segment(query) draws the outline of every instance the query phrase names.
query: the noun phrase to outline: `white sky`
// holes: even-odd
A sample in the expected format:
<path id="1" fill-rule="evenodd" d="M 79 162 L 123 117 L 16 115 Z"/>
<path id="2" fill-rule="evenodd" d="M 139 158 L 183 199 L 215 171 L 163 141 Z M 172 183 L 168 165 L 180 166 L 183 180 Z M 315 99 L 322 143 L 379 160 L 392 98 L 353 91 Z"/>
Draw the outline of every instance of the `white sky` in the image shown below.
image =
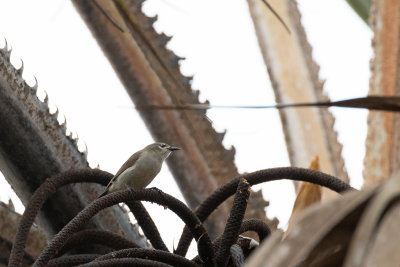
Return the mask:
<path id="1" fill-rule="evenodd" d="M 22 58 L 25 66 L 24 78 L 33 85 L 35 75 L 39 82 L 39 96 L 43 99 L 43 90 L 48 92 L 52 112 L 59 107 L 61 122 L 66 115 L 69 130 L 79 135 L 81 149 L 84 141 L 88 146 L 90 164 L 114 173 L 131 154 L 152 142 L 151 138 L 128 97 L 107 60 L 70 2 L 65 0 L 44 0 L 40 1 L 18 0 L 10 1 L 0 0 L 0 38 L 5 37 L 13 50 L 11 60 L 18 68 Z M 168 47 L 187 59 L 181 64 L 182 73 L 194 76 L 193 88 L 200 89 L 202 100 L 208 99 L 213 104 L 272 104 L 274 99 L 245 0 L 149 0 L 144 5 L 144 11 L 151 15 L 158 14 L 159 18 L 155 26 L 157 30 L 174 36 Z M 321 66 L 320 77 L 327 80 L 325 88 L 333 100 L 367 95 L 369 79 L 369 63 L 372 53 L 370 45 L 372 33 L 343 0 L 299 0 L 299 6 L 303 16 L 303 23 L 313 48 L 315 59 Z M 271 110 L 259 111 L 214 110 L 207 112 L 218 131 L 228 130 L 224 143 L 227 147 L 236 146 L 236 162 L 240 172 L 249 172 L 270 167 L 289 166 L 288 158 L 277 111 Z M 343 153 L 352 184 L 358 188 L 361 184 L 367 111 L 361 110 L 331 109 L 336 117 L 336 126 L 340 140 L 344 145 Z M 280 219 L 284 227 L 290 214 L 294 198 L 291 182 L 281 181 L 262 185 L 264 197 L 271 202 L 267 213 Z M 167 245 L 171 248 L 173 242 L 177 244 L 183 224 L 169 211 L 154 205 L 147 205 Z M 152 185 L 179 198 L 183 199 L 166 165 Z M 19 212 L 24 208 L 15 200 L 8 185 L 0 174 L 0 201 L 7 202 L 10 194 Z M 4 47 L 4 40 L 0 40 L 0 47 Z"/>

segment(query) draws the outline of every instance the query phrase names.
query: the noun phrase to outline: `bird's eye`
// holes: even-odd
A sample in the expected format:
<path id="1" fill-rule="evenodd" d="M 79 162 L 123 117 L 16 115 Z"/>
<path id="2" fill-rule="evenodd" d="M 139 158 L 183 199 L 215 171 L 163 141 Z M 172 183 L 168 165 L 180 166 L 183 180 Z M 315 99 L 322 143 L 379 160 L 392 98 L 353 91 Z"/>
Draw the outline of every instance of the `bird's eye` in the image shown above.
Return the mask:
<path id="1" fill-rule="evenodd" d="M 167 146 L 165 144 L 161 144 L 160 146 L 161 148 L 165 148 Z"/>

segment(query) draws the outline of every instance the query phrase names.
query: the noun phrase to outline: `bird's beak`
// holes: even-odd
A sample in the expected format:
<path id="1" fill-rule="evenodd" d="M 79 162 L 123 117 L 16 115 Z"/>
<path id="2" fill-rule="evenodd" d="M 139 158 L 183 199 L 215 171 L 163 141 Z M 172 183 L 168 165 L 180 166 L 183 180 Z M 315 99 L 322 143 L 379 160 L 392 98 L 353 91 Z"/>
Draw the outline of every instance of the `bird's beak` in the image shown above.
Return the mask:
<path id="1" fill-rule="evenodd" d="M 176 147 L 169 147 L 168 150 L 172 151 L 179 150 L 182 148 Z"/>

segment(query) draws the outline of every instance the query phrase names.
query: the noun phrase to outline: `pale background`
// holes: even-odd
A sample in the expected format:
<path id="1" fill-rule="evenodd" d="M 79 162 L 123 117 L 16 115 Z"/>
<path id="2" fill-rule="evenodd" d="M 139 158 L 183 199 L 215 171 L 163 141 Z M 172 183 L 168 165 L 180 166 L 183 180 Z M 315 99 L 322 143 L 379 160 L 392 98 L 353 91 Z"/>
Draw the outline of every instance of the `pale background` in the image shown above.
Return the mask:
<path id="1" fill-rule="evenodd" d="M 80 136 L 79 148 L 83 149 L 86 143 L 89 150 L 88 160 L 93 168 L 99 164 L 102 169 L 114 173 L 131 154 L 153 141 L 107 60 L 70 2 L 65 0 L 15 1 L 0 0 L 0 37 L 5 37 L 13 50 L 11 61 L 17 67 L 24 61 L 24 78 L 33 86 L 35 74 L 39 82 L 38 96 L 43 99 L 45 90 L 48 94 L 52 111 L 59 107 L 61 123 L 67 117 L 68 130 Z M 187 59 L 181 63 L 181 70 L 186 75 L 194 75 L 193 88 L 200 89 L 202 99 L 217 105 L 274 104 L 274 98 L 255 35 L 247 4 L 244 0 L 147 0 L 144 5 L 145 12 L 150 15 L 159 14 L 155 30 L 174 36 L 168 47 Z M 303 17 L 303 23 L 312 46 L 315 59 L 321 66 L 320 79 L 326 79 L 325 89 L 333 100 L 364 96 L 368 93 L 369 73 L 369 61 L 372 55 L 371 42 L 372 32 L 343 0 L 299 0 L 299 7 Z M 212 110 L 207 113 L 218 131 L 228 130 L 223 144 L 227 147 L 234 145 L 237 151 L 235 160 L 240 172 L 249 172 L 270 167 L 288 166 L 289 163 L 278 114 L 276 110 Z M 362 174 L 367 111 L 333 108 L 340 141 L 344 144 L 343 154 L 352 185 L 358 188 L 362 185 Z M 280 181 L 262 185 L 264 197 L 271 202 L 268 214 L 279 218 L 281 227 L 285 228 L 290 214 L 294 198 L 294 191 L 290 181 Z M 171 212 L 155 205 L 146 204 L 169 248 L 177 244 L 183 225 Z M 183 199 L 166 165 L 151 186 L 155 186 L 179 198 Z M 7 202 L 10 196 L 20 213 L 24 209 L 0 173 L 0 201 Z M 0 39 L 0 47 L 4 47 L 4 40 Z"/>

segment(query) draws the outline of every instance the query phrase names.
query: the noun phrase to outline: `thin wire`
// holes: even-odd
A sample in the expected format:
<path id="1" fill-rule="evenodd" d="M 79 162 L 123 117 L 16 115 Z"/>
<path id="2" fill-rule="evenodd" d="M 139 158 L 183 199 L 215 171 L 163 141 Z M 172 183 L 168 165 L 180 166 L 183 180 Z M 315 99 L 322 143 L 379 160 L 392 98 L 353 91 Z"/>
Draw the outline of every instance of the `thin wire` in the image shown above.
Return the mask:
<path id="1" fill-rule="evenodd" d="M 113 17 L 104 10 L 96 0 L 93 0 L 93 2 L 95 5 L 109 21 L 119 30 L 123 33 L 124 31 L 124 29 L 117 23 Z"/>
<path id="2" fill-rule="evenodd" d="M 300 107 L 333 107 L 356 108 L 360 108 L 372 110 L 390 111 L 399 112 L 400 110 L 400 97 L 396 96 L 366 96 L 368 97 L 355 98 L 337 101 L 312 102 L 288 104 L 266 105 L 221 105 L 199 104 L 170 105 L 141 105 L 134 107 L 139 110 L 150 110 L 154 109 L 165 110 L 197 110 L 220 109 L 278 109 Z"/>
<path id="3" fill-rule="evenodd" d="M 272 7 L 266 0 L 262 0 L 262 1 L 267 7 L 281 23 L 287 31 L 290 35 L 291 33 L 291 32 L 289 28 L 284 21 L 280 16 Z"/>

